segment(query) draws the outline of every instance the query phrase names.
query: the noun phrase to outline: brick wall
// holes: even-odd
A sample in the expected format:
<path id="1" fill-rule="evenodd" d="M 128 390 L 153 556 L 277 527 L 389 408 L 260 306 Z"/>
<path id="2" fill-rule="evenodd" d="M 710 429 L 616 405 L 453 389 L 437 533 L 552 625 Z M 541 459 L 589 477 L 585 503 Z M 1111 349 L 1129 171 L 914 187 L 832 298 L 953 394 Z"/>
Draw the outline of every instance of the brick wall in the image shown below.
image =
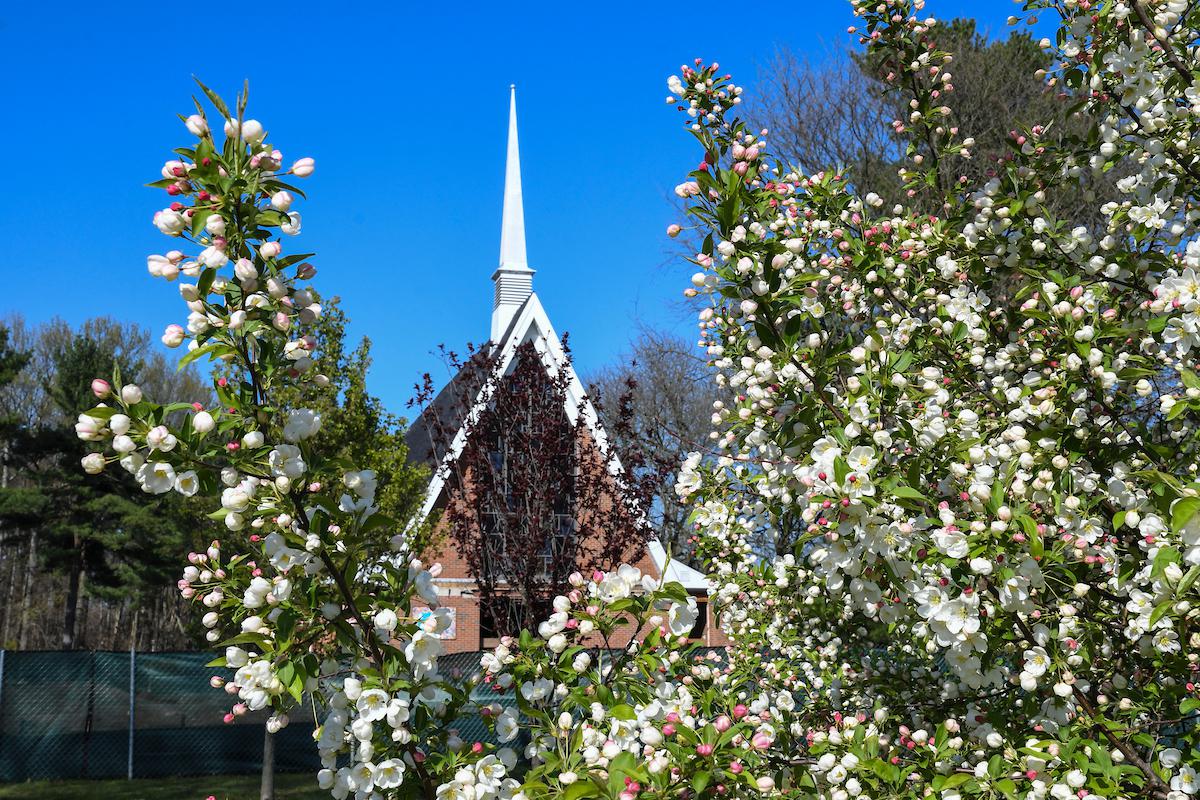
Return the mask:
<path id="1" fill-rule="evenodd" d="M 450 653 L 476 651 L 494 646 L 494 640 L 485 640 L 481 628 L 481 612 L 474 578 L 468 561 L 443 527 L 434 533 L 432 546 L 421 557 L 428 564 L 441 564 L 441 571 L 437 582 L 442 593 L 441 604 L 454 610 L 455 620 L 453 635 L 444 639 L 445 650 Z M 729 643 L 709 612 L 706 597 L 697 596 L 704 610 L 706 621 L 703 634 L 697 639 L 707 646 L 721 646 Z M 442 508 L 448 503 L 479 503 L 479 497 L 473 496 L 470 477 L 464 475 L 462 482 L 466 489 L 446 490 L 437 507 Z M 602 549 L 595 542 L 583 541 L 578 548 L 580 561 L 575 568 L 587 575 L 594 569 L 595 564 L 585 563 Z M 644 549 L 635 560 L 632 552 L 623 561 L 632 562 L 645 574 L 660 578 L 649 552 Z M 585 429 L 580 434 L 582 450 L 593 452 L 592 469 L 604 469 L 603 462 L 597 451 L 590 432 Z M 608 643 L 612 646 L 626 646 L 635 634 L 631 626 L 626 630 L 622 630 Z M 610 496 L 599 500 L 602 506 L 609 508 L 614 499 Z M 597 640 L 589 643 L 601 647 L 604 642 Z M 579 510 L 585 516 L 587 510 Z"/>

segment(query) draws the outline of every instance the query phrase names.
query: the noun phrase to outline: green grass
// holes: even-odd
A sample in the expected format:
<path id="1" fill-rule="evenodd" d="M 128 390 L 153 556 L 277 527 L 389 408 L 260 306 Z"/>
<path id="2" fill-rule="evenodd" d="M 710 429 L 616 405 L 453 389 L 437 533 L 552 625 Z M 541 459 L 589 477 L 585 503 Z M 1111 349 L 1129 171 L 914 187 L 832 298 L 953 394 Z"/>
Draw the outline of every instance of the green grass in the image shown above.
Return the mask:
<path id="1" fill-rule="evenodd" d="M 259 775 L 247 776 L 211 776 L 158 779 L 75 781 L 46 781 L 0 785 L 0 800 L 94 800 L 98 798 L 117 798 L 129 800 L 203 800 L 211 795 L 221 800 L 259 800 Z M 316 787 L 315 777 L 310 774 L 276 775 L 276 800 L 315 800 L 329 797 L 329 793 Z"/>

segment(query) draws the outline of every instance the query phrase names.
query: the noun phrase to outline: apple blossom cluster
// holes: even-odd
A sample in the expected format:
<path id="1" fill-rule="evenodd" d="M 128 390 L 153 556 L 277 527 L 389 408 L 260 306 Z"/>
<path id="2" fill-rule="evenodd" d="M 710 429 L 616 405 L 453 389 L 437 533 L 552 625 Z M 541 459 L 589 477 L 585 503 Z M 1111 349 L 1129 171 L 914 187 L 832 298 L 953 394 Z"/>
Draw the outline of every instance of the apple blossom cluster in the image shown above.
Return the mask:
<path id="1" fill-rule="evenodd" d="M 699 612 L 695 600 L 677 583 L 662 584 L 627 564 L 612 572 L 570 576 L 571 591 L 553 600 L 554 613 L 533 632 L 507 638 L 483 659 L 484 679 L 495 692 L 513 692 L 517 708 L 495 706 L 490 714 L 497 739 L 506 744 L 526 732 L 529 741 L 522 754 L 528 767 L 525 786 L 543 790 L 536 796 L 626 800 L 674 797 L 759 797 L 776 793 L 774 757 L 798 700 L 789 690 L 769 696 L 754 690 L 753 682 L 714 655 L 697 657 L 687 639 Z"/>
<path id="2" fill-rule="evenodd" d="M 1149 797 L 1177 800 L 1196 794 L 1200 653 L 1196 581 L 1200 577 L 1199 280 L 1200 76 L 1200 9 L 1184 2 L 1029 2 L 1028 9 L 1063 15 L 1059 35 L 1042 43 L 1060 58 L 1044 81 L 1096 121 L 1084 135 L 1052 135 L 1048 125 L 1016 130 L 986 184 L 970 186 L 954 166 L 977 155 L 945 101 L 953 90 L 954 55 L 937 49 L 938 25 L 918 0 L 853 0 L 856 34 L 910 114 L 891 125 L 902 144 L 896 160 L 909 198 L 936 199 L 939 215 L 888 205 L 852 174 L 804 174 L 771 156 L 769 136 L 733 116 L 742 93 L 716 65 L 697 61 L 669 81 L 672 98 L 705 153 L 677 190 L 703 243 L 689 295 L 710 298 L 698 321 L 720 392 L 709 449 L 684 463 L 676 490 L 689 501 L 723 625 L 735 642 L 730 664 L 753 671 L 760 690 L 789 689 L 798 698 L 795 759 L 773 776 L 779 785 L 831 800 L 862 796 Z M 1091 220 L 1057 217 L 1048 200 L 1064 184 L 1086 191 L 1090 178 L 1120 166 L 1119 201 L 1099 203 Z"/>

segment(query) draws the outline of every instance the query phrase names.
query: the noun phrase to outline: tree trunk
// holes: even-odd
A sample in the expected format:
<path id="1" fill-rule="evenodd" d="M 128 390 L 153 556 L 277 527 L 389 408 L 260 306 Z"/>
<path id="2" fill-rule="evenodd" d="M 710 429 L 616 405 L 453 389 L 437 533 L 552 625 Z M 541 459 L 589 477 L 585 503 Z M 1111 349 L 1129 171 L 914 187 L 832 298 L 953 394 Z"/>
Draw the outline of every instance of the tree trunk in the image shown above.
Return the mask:
<path id="1" fill-rule="evenodd" d="M 4 560 L 9 561 L 8 579 L 4 585 L 4 596 L 3 600 L 4 608 L 3 628 L 0 634 L 0 648 L 9 648 L 10 635 L 10 626 L 15 608 L 15 600 L 12 596 L 12 592 L 16 585 L 18 576 L 18 564 L 20 553 L 19 547 L 14 547 L 10 549 L 6 547 L 4 551 Z"/>
<path id="2" fill-rule="evenodd" d="M 121 635 L 126 629 L 126 621 L 129 608 L 129 600 L 122 600 L 116 610 L 110 614 L 111 625 L 105 627 L 109 637 L 110 645 L 109 649 L 136 649 L 135 641 L 136 629 L 136 614 L 134 618 L 134 623 L 128 643 L 129 648 L 119 648 L 122 643 Z"/>
<path id="3" fill-rule="evenodd" d="M 264 726 L 264 739 L 260 794 L 260 800 L 274 800 L 275 795 L 274 788 L 275 756 L 275 736 Z"/>
<path id="4" fill-rule="evenodd" d="M 65 601 L 64 622 L 62 637 L 62 647 L 66 650 L 74 649 L 75 643 L 75 631 L 82 572 L 82 556 L 80 550 L 81 544 L 76 536 L 75 543 L 76 547 L 75 562 L 69 574 L 67 592 Z"/>
<path id="5" fill-rule="evenodd" d="M 89 640 L 89 632 L 93 630 L 91 616 L 91 599 L 85 591 L 86 573 L 83 573 L 80 580 L 80 609 L 77 613 L 75 644 L 76 649 L 95 649 L 95 645 Z"/>
<path id="6" fill-rule="evenodd" d="M 31 532 L 27 565 L 24 584 L 24 592 L 21 602 L 20 629 L 18 649 L 23 650 L 27 649 L 29 631 L 32 627 L 29 620 L 34 576 L 37 569 L 37 555 L 38 533 L 36 529 Z"/>

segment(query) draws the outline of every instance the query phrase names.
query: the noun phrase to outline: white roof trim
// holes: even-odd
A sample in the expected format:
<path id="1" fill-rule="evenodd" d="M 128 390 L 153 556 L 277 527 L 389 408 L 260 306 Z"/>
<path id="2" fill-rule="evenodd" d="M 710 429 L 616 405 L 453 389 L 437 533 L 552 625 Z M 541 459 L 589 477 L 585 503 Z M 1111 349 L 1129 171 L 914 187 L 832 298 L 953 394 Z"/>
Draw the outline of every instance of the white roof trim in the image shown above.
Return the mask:
<path id="1" fill-rule="evenodd" d="M 577 424 L 581 414 L 598 447 L 605 453 L 608 448 L 608 439 L 595 408 L 576 373 L 567 359 L 561 343 L 536 293 L 531 293 L 498 342 L 493 343 L 493 347 L 499 348 L 498 365 L 501 375 L 507 374 L 512 367 L 518 346 L 530 341 L 543 357 L 547 368 L 553 374 L 565 367 L 568 372 L 568 380 L 565 410 L 572 424 Z M 414 522 L 418 524 L 424 521 L 433 510 L 444 488 L 450 463 L 460 455 L 466 443 L 467 433 L 489 401 L 494 388 L 493 382 L 489 379 L 479 392 L 465 421 L 459 427 L 448 451 L 435 470 L 418 518 Z M 622 471 L 615 457 L 609 469 L 615 476 Z"/>

